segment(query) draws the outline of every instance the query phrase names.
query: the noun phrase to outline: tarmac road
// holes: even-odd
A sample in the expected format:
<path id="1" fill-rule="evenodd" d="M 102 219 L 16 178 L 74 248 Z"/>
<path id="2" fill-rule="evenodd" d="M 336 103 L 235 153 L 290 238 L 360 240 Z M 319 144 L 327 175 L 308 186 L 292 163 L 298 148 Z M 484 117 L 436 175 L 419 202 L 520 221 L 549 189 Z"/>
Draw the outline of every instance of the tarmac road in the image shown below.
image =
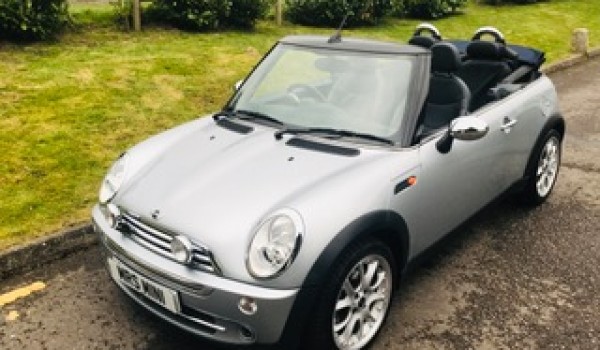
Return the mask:
<path id="1" fill-rule="evenodd" d="M 600 110 L 600 59 L 551 75 L 557 85 L 563 110 L 568 122 L 568 133 L 565 144 L 563 165 L 555 192 L 546 204 L 534 210 L 526 210 L 507 201 L 496 204 L 478 215 L 464 230 L 450 238 L 439 253 L 411 274 L 393 301 L 391 315 L 372 349 L 600 349 L 600 120 L 596 111 Z M 30 296 L 0 307 L 0 349 L 211 349 L 215 347 L 182 332 L 153 317 L 127 299 L 109 279 L 99 258 L 99 251 L 95 248 L 80 252 L 56 264 L 1 282 L 0 295 L 36 281 L 44 281 L 46 288 Z"/>

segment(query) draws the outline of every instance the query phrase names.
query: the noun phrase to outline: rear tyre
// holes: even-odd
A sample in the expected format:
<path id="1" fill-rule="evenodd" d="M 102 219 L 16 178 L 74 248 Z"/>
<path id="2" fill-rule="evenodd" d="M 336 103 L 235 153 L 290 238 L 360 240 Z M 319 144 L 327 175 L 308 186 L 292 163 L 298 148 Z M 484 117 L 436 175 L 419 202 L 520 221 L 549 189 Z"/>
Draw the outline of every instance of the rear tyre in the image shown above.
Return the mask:
<path id="1" fill-rule="evenodd" d="M 555 130 L 550 130 L 545 136 L 540 144 L 535 150 L 532 159 L 534 165 L 529 167 L 527 177 L 527 181 L 524 189 L 521 194 L 521 198 L 524 203 L 530 205 L 538 205 L 544 202 L 550 195 L 558 177 L 561 159 L 561 135 Z"/>
<path id="2" fill-rule="evenodd" d="M 333 267 L 331 277 L 325 284 L 321 298 L 313 312 L 313 318 L 308 329 L 306 349 L 362 349 L 372 342 L 380 330 L 388 314 L 393 293 L 395 264 L 392 254 L 388 246 L 377 240 L 359 241 L 352 245 L 342 253 L 341 257 Z"/>

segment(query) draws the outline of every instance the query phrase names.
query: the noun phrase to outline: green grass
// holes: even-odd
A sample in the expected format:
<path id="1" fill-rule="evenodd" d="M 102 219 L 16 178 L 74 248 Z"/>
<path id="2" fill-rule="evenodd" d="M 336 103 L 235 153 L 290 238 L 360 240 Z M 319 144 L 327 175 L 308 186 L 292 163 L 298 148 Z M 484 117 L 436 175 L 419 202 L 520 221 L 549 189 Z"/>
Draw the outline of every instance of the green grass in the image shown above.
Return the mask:
<path id="1" fill-rule="evenodd" d="M 234 82 L 242 78 L 277 39 L 287 34 L 308 33 L 331 33 L 331 29 L 312 29 L 289 25 L 278 27 L 263 21 L 255 31 L 194 34 L 155 28 L 150 28 L 141 33 L 124 33 L 114 28 L 110 7 L 86 5 L 72 8 L 78 28 L 55 43 L 23 46 L 0 44 L 0 172 L 0 249 L 5 248 L 68 226 L 88 220 L 90 210 L 96 199 L 98 186 L 108 166 L 119 153 L 150 135 L 193 118 L 200 114 L 216 110 L 227 100 Z M 593 46 L 600 45 L 600 8 L 594 1 L 577 0 L 555 0 L 551 2 L 528 6 L 493 7 L 470 5 L 462 15 L 434 22 L 448 38 L 468 38 L 477 27 L 490 24 L 499 27 L 511 42 L 534 46 L 546 50 L 551 61 L 568 56 L 570 32 L 578 26 L 591 29 Z M 350 30 L 345 34 L 396 41 L 406 41 L 419 21 L 389 19 L 381 27 Z"/>

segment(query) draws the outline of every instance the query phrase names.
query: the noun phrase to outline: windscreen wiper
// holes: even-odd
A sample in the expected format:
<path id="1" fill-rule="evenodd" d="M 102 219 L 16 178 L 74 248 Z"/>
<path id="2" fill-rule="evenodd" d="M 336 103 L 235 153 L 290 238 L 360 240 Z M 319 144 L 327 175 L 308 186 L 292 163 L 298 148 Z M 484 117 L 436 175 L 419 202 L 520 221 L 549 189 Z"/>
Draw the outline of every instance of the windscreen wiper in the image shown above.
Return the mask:
<path id="1" fill-rule="evenodd" d="M 282 139 L 283 135 L 287 134 L 292 135 L 311 134 L 316 135 L 322 135 L 328 138 L 341 138 L 343 137 L 356 138 L 383 143 L 390 145 L 396 144 L 391 140 L 381 137 L 369 134 L 360 133 L 348 130 L 337 129 L 329 128 L 288 128 L 277 131 L 274 135 L 277 140 Z"/>
<path id="2" fill-rule="evenodd" d="M 224 117 L 225 118 L 230 119 L 253 120 L 261 120 L 269 122 L 275 124 L 280 125 L 284 125 L 283 121 L 278 120 L 263 113 L 253 111 L 245 110 L 225 110 L 220 112 L 213 115 L 213 120 L 217 121 Z"/>

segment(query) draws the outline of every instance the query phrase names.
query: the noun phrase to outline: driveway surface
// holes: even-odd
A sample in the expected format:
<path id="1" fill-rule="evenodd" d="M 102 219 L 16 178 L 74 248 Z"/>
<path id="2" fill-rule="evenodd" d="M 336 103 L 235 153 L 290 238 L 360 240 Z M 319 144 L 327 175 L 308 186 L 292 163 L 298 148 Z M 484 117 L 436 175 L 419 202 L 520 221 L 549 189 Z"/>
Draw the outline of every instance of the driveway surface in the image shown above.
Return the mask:
<path id="1" fill-rule="evenodd" d="M 508 201 L 500 202 L 477 215 L 472 222 L 445 242 L 442 249 L 410 275 L 393 301 L 391 316 L 372 349 L 600 349 L 600 116 L 600 59 L 551 76 L 558 88 L 563 110 L 568 122 L 568 134 L 565 142 L 563 166 L 555 192 L 546 204 L 534 210 L 527 210 Z M 45 282 L 45 288 L 29 296 L 0 307 L 0 349 L 212 349 L 216 347 L 182 332 L 155 318 L 128 300 L 109 279 L 100 260 L 98 248 L 80 252 L 54 265 L 0 282 L 0 295 L 37 281 Z"/>

